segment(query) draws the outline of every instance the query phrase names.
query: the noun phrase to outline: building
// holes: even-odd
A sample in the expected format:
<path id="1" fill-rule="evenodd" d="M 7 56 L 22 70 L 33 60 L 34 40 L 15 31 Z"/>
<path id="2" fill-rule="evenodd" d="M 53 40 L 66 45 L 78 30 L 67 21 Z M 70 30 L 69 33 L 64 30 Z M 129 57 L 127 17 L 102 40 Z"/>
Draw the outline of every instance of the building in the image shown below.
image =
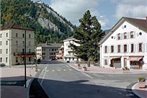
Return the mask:
<path id="1" fill-rule="evenodd" d="M 35 46 L 34 43 L 34 31 L 31 29 L 22 27 L 19 25 L 12 24 L 8 24 L 6 25 L 5 25 L 1 28 L 0 33 L 0 63 L 3 63 L 8 66 L 19 64 L 23 64 L 24 62 L 24 57 L 26 56 L 26 59 L 26 63 L 33 63 L 34 61 L 35 52 L 34 47 Z M 25 54 L 25 37 L 26 39 L 26 55 Z"/>
<path id="2" fill-rule="evenodd" d="M 47 44 L 46 42 L 45 44 L 41 44 L 37 46 L 36 51 L 36 55 L 37 59 L 41 59 L 42 61 L 46 61 L 55 60 L 56 58 L 56 53 L 58 53 L 59 48 L 63 45 L 60 43 L 49 43 Z"/>
<path id="3" fill-rule="evenodd" d="M 110 67 L 108 66 L 119 68 L 138 68 L 139 64 L 139 60 L 144 56 L 147 56 L 147 19 L 137 19 L 125 17 L 122 17 L 112 28 L 109 32 L 100 42 L 100 65 L 104 67 Z"/>
<path id="4" fill-rule="evenodd" d="M 71 43 L 77 45 L 79 45 L 73 41 L 77 40 L 76 39 L 72 37 L 65 39 L 64 42 L 64 61 L 69 62 L 76 62 L 77 60 L 77 58 L 73 52 L 73 51 L 70 47 L 70 45 Z"/>
<path id="5" fill-rule="evenodd" d="M 56 59 L 63 59 L 64 53 L 64 46 L 62 45 L 58 50 L 58 52 L 56 54 Z"/>

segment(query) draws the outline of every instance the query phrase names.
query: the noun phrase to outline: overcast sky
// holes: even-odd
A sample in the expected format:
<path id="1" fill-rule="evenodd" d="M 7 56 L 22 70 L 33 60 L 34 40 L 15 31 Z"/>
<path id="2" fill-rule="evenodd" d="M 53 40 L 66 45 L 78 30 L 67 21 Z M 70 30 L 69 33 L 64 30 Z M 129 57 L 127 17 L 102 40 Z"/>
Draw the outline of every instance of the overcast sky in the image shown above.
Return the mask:
<path id="1" fill-rule="evenodd" d="M 73 24 L 78 25 L 79 23 L 78 19 L 82 18 L 83 15 L 86 10 L 90 10 L 92 15 L 98 16 L 97 17 L 98 20 L 101 24 L 103 29 L 109 29 L 122 17 L 128 17 L 141 18 L 145 18 L 147 15 L 147 0 L 40 0 L 43 2 L 47 4 L 60 14 L 65 17 L 65 18 L 73 23 Z"/>

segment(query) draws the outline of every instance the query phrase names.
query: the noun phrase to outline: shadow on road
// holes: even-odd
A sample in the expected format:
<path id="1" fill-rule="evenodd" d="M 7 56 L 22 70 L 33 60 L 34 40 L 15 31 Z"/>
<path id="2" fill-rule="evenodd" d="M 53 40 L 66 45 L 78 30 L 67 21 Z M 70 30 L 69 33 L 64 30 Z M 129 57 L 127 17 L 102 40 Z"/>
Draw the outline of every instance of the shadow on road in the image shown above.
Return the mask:
<path id="1" fill-rule="evenodd" d="M 88 80 L 84 80 L 70 81 L 69 82 L 65 81 L 49 80 L 45 79 L 42 81 L 44 81 L 42 85 L 43 85 L 44 90 L 46 90 L 46 94 L 52 98 L 140 98 L 138 97 L 132 93 L 131 89 L 127 88 L 129 89 L 118 88 L 114 87 L 104 86 L 99 85 L 89 84 L 89 81 Z M 32 97 L 35 98 L 45 98 L 47 97 L 43 97 L 39 96 L 40 97 Z M 40 91 L 36 93 L 36 94 L 40 92 Z M 41 81 L 40 79 L 39 81 Z M 40 89 L 39 87 L 38 89 Z"/>

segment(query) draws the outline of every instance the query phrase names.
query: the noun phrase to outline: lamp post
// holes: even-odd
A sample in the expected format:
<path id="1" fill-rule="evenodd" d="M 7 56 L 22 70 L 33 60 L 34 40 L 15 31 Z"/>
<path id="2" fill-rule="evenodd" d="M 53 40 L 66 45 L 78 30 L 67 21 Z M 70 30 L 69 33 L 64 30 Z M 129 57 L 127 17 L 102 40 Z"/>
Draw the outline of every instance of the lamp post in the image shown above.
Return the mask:
<path id="1" fill-rule="evenodd" d="M 26 87 L 26 79 L 27 81 L 26 76 L 26 31 L 25 29 L 24 38 L 24 72 L 25 78 L 24 76 L 25 84 L 25 89 Z"/>

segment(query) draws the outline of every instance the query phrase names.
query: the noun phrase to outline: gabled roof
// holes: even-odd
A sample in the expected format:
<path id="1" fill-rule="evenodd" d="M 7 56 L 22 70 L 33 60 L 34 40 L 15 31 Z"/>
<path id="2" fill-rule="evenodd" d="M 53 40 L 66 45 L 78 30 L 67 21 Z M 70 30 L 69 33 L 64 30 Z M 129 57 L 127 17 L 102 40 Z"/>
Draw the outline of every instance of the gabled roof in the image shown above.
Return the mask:
<path id="1" fill-rule="evenodd" d="M 14 29 L 26 30 L 33 31 L 33 29 L 29 28 L 23 27 L 20 25 L 18 25 L 13 23 L 9 23 L 7 24 L 6 24 L 0 28 L 1 30 Z"/>
<path id="2" fill-rule="evenodd" d="M 110 34 L 113 34 L 114 31 L 125 21 L 126 21 L 133 25 L 146 32 L 147 32 L 147 18 L 145 19 L 139 19 L 126 17 L 122 17 L 112 28 L 109 32 L 110 33 L 107 33 L 105 37 L 98 43 L 101 44 L 106 40 L 108 39 L 106 38 L 110 38 L 108 37 L 112 35 Z"/>

